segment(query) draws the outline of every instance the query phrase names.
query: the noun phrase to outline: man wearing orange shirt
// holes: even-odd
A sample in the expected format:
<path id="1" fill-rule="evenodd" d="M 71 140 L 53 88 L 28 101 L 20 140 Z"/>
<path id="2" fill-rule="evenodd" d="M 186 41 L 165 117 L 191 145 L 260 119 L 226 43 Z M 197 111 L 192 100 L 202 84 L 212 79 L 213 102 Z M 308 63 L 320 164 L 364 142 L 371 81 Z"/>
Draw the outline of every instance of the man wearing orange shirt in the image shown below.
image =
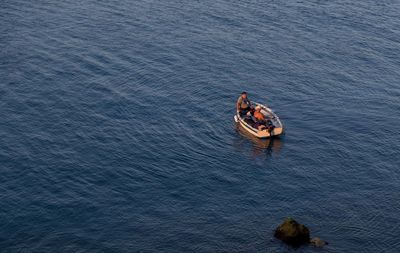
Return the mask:
<path id="1" fill-rule="evenodd" d="M 254 115 L 255 121 L 255 127 L 259 129 L 257 130 L 262 130 L 266 128 L 266 121 L 265 117 L 263 113 L 261 113 L 261 106 L 256 106 L 255 111 L 253 117 Z"/>

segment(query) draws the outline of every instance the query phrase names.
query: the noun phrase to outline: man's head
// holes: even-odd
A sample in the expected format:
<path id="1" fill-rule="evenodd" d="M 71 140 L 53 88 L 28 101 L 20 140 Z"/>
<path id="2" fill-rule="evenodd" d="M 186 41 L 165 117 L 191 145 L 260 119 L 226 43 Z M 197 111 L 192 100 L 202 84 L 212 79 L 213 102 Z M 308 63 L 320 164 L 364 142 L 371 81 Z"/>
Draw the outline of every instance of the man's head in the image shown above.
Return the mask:
<path id="1" fill-rule="evenodd" d="M 242 92 L 241 95 L 242 98 L 245 99 L 247 98 L 247 92 Z"/>
<path id="2" fill-rule="evenodd" d="M 257 105 L 259 106 L 256 106 L 255 110 L 257 111 L 261 111 L 262 107 L 261 109 L 261 106 Z"/>

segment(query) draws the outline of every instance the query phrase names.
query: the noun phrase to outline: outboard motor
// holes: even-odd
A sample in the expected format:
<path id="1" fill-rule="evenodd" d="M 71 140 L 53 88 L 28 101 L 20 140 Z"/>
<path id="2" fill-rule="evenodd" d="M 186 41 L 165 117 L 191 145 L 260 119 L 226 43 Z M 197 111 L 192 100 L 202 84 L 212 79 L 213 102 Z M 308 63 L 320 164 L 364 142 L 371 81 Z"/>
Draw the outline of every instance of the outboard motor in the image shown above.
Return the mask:
<path id="1" fill-rule="evenodd" d="M 269 134 L 271 135 L 271 134 L 275 127 L 273 124 L 274 123 L 270 120 L 267 120 L 266 126 Z"/>

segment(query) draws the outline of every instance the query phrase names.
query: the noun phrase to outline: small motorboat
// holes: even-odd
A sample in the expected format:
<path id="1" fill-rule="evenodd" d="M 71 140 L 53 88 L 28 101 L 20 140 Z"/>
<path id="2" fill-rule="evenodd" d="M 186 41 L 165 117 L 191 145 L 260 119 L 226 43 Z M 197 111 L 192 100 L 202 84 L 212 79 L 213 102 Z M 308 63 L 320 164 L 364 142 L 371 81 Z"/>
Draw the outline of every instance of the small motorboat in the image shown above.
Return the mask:
<path id="1" fill-rule="evenodd" d="M 261 107 L 261 113 L 263 113 L 268 123 L 267 124 L 266 129 L 260 130 L 256 127 L 256 123 L 254 119 L 251 115 L 240 116 L 238 112 L 234 117 L 235 122 L 241 125 L 246 131 L 259 138 L 269 138 L 274 136 L 278 136 L 283 134 L 283 125 L 281 121 L 277 115 L 269 108 L 259 103 L 254 103 L 253 101 L 253 105 Z"/>

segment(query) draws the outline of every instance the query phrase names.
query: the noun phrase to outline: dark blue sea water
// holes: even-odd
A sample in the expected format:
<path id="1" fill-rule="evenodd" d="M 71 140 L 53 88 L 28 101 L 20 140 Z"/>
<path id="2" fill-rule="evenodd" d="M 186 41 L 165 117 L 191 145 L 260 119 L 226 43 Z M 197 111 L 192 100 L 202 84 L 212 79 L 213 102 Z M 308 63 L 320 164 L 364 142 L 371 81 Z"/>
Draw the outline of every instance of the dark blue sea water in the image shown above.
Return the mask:
<path id="1" fill-rule="evenodd" d="M 292 216 L 309 227 L 312 234 L 330 242 L 322 251 L 306 246 L 296 252 L 400 252 L 400 2 L 396 0 L 269 1 L 247 0 L 213 0 L 191 1 L 168 0 L 56 1 L 0 0 L 0 252 L 290 252 L 294 251 L 273 238 L 273 230 L 285 217 Z M 287 134 L 280 139 L 260 141 L 250 137 L 233 124 L 234 103 L 242 90 L 249 91 L 251 99 L 270 105 L 282 119 Z"/>

